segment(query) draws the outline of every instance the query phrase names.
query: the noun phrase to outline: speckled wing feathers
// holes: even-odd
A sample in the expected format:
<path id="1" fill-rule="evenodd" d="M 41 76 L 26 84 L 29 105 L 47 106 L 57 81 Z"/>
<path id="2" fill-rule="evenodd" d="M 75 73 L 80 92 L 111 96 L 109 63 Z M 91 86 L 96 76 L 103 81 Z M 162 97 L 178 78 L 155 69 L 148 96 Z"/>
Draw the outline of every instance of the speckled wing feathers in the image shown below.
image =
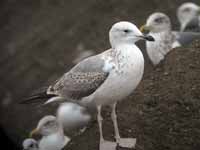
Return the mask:
<path id="1" fill-rule="evenodd" d="M 63 76 L 55 85 L 51 87 L 51 92 L 53 92 L 58 95 L 71 98 L 72 99 L 79 99 L 83 97 L 88 96 L 94 92 L 104 81 L 106 78 L 108 74 L 109 73 L 91 72 L 86 73 L 80 72 L 76 72 L 74 73 L 68 73 Z"/>
<path id="2" fill-rule="evenodd" d="M 108 72 L 103 71 L 104 61 L 101 57 L 101 55 L 96 55 L 84 60 L 78 64 L 67 73 L 62 76 L 55 84 L 48 89 L 48 93 L 54 94 L 71 99 L 80 99 L 83 97 L 89 96 L 91 94 L 104 82 L 109 74 Z"/>

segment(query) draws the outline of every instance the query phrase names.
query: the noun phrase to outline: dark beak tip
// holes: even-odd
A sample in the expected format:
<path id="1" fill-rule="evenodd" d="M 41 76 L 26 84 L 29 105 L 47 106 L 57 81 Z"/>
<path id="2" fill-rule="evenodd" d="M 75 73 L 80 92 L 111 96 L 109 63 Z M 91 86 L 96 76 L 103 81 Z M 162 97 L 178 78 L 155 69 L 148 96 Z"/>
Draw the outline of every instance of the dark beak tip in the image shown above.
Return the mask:
<path id="1" fill-rule="evenodd" d="M 156 40 L 151 36 L 147 36 L 144 38 L 148 41 L 152 41 L 152 42 Z"/>

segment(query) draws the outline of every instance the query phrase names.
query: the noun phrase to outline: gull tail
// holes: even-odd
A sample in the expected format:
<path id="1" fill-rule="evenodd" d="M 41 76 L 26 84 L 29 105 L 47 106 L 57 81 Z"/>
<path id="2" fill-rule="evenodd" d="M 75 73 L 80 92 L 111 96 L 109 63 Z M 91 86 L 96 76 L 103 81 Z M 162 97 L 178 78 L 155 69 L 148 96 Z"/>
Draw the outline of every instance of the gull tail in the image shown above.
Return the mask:
<path id="1" fill-rule="evenodd" d="M 47 94 L 47 88 L 42 88 L 44 89 L 41 89 L 36 92 L 30 96 L 25 98 L 20 102 L 18 103 L 23 104 L 30 104 L 43 103 L 47 101 L 48 99 L 57 96 L 54 94 Z"/>

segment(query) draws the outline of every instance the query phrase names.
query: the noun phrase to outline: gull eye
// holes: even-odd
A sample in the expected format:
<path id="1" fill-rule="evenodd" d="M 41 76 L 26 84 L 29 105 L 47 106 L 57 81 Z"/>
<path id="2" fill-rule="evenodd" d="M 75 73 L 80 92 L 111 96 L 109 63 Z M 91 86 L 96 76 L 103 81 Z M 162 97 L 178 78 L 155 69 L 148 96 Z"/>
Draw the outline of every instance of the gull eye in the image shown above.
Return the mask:
<path id="1" fill-rule="evenodd" d="M 48 126 L 51 124 L 51 121 L 48 121 L 48 123 L 47 121 L 45 125 Z"/>
<path id="2" fill-rule="evenodd" d="M 182 10 L 184 11 L 182 12 L 190 12 L 190 8 L 186 8 Z"/>
<path id="3" fill-rule="evenodd" d="M 163 22 L 163 18 L 156 18 L 154 21 L 157 23 L 162 23 Z"/>
<path id="4" fill-rule="evenodd" d="M 49 121 L 44 124 L 44 128 L 47 128 L 53 125 L 55 123 L 51 121 Z"/>
<path id="5" fill-rule="evenodd" d="M 130 33 L 131 31 L 132 30 L 125 29 L 124 32 L 126 33 Z"/>

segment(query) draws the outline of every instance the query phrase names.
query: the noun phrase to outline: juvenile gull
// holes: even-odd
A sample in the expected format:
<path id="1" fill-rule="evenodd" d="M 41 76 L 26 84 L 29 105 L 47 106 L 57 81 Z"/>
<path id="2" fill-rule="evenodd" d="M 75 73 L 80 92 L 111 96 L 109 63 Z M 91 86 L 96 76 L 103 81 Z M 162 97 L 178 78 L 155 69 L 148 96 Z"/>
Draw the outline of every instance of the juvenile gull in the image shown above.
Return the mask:
<path id="1" fill-rule="evenodd" d="M 182 32 L 172 31 L 171 23 L 170 18 L 165 14 L 160 12 L 156 12 L 152 14 L 147 18 L 146 24 L 141 27 L 141 31 L 147 30 L 149 31 L 149 35 L 153 36 L 155 38 L 155 42 L 150 42 L 146 41 L 146 47 L 147 53 L 153 65 L 155 65 L 159 64 L 172 49 L 179 46 L 186 45 L 190 44 L 194 39 L 200 38 L 200 33 L 188 32 Z"/>
<path id="2" fill-rule="evenodd" d="M 23 148 L 23 150 L 39 150 L 38 143 L 37 141 L 31 138 L 28 138 L 24 140 L 22 144 Z"/>
<path id="3" fill-rule="evenodd" d="M 39 150 L 61 150 L 70 140 L 69 138 L 65 136 L 63 130 L 62 126 L 57 120 L 55 116 L 44 116 L 39 122 L 36 129 L 35 129 L 30 133 L 30 137 L 31 137 L 35 134 L 41 134 L 42 136 L 41 140 L 38 142 L 38 146 Z"/>
<path id="4" fill-rule="evenodd" d="M 109 38 L 111 46 L 111 49 L 107 50 L 101 54 L 87 58 L 79 63 L 68 72 L 63 75 L 55 84 L 50 86 L 46 91 L 37 95 L 34 95 L 27 100 L 32 102 L 38 99 L 46 97 L 48 98 L 53 97 L 54 101 L 60 97 L 64 97 L 70 100 L 75 100 L 88 107 L 88 105 L 92 106 L 93 105 L 97 107 L 98 113 L 97 118 L 99 126 L 100 138 L 100 150 L 107 149 L 115 149 L 117 142 L 117 144 L 124 147 L 134 147 L 136 140 L 131 138 L 121 138 L 119 134 L 118 126 L 117 121 L 116 111 L 115 111 L 117 102 L 125 98 L 132 93 L 142 79 L 144 67 L 144 59 L 142 54 L 139 48 L 134 44 L 139 40 L 147 40 L 151 41 L 155 40 L 150 36 L 143 35 L 137 27 L 133 24 L 129 22 L 122 21 L 114 24 L 110 30 L 109 34 Z M 112 142 L 105 141 L 103 137 L 102 127 L 101 106 L 104 105 L 112 105 L 112 111 L 111 116 L 114 126 L 116 143 Z M 48 100 L 52 102 L 52 99 Z"/>
<path id="5" fill-rule="evenodd" d="M 147 18 L 146 24 L 141 27 L 141 31 L 145 30 L 149 30 L 149 35 L 153 36 L 155 38 L 155 42 L 150 42 L 146 41 L 146 47 L 147 53 L 153 65 L 157 65 L 158 64 L 164 59 L 166 54 L 175 47 L 180 46 L 179 42 L 177 41 L 175 36 L 172 32 L 170 18 L 166 15 L 164 13 L 158 12 L 156 12 L 152 14 Z"/>
<path id="6" fill-rule="evenodd" d="M 200 32 L 200 6 L 197 5 L 191 2 L 187 2 L 185 3 L 184 3 L 178 7 L 177 12 L 177 17 L 179 21 L 180 25 L 180 31 L 185 31 Z"/>

